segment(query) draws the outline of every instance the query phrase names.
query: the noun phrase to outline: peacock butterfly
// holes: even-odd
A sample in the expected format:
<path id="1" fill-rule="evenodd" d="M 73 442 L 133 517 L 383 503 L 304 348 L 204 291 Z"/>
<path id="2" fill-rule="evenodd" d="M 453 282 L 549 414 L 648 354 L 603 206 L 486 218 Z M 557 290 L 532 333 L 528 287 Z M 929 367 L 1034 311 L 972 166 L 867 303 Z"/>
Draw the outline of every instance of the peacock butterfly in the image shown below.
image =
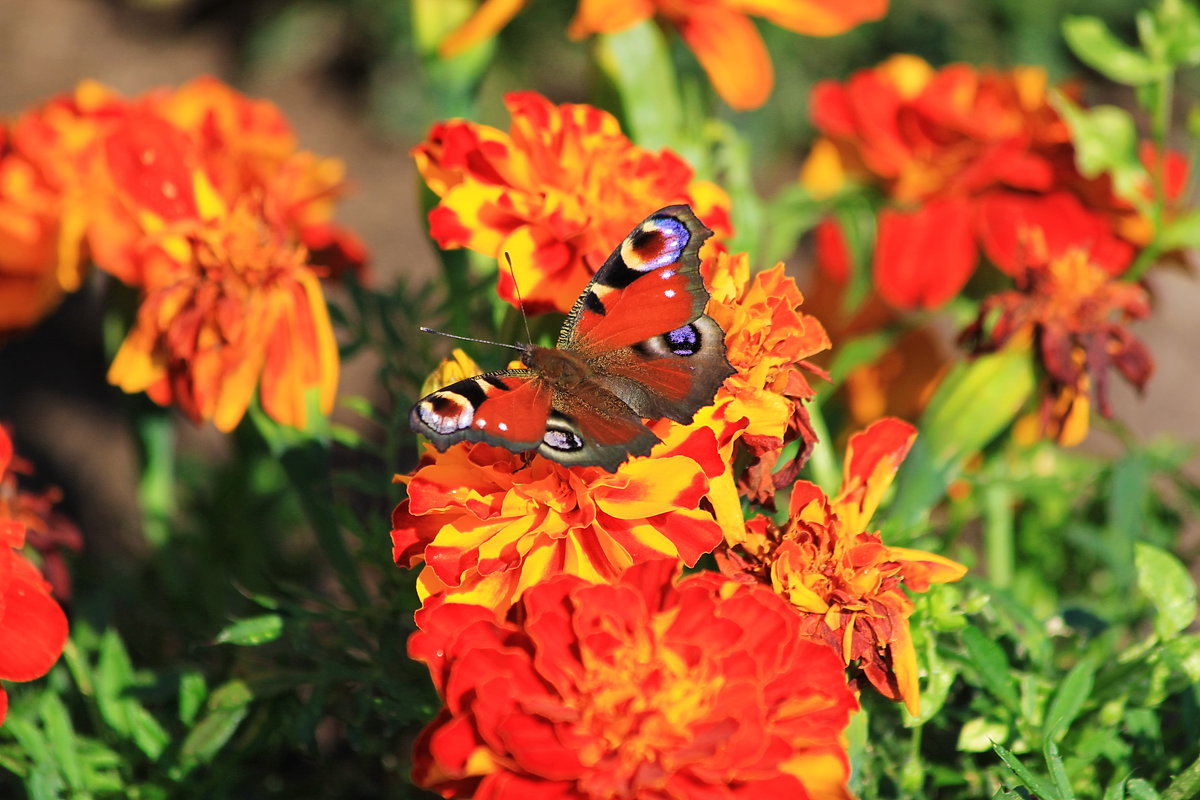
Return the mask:
<path id="1" fill-rule="evenodd" d="M 686 205 L 673 205 L 655 212 L 635 227 L 597 271 L 566 318 L 555 348 L 523 345 L 520 359 L 527 369 L 499 370 L 456 382 L 419 400 L 410 411 L 410 425 L 442 451 L 457 441 L 484 441 L 517 452 L 531 450 L 567 466 L 599 466 L 611 472 L 629 457 L 646 455 L 660 440 L 641 420 L 663 418 L 689 423 L 698 409 L 712 402 L 716 389 L 735 371 L 725 357 L 724 331 L 704 311 L 709 296 L 700 273 L 699 248 L 712 233 Z"/>

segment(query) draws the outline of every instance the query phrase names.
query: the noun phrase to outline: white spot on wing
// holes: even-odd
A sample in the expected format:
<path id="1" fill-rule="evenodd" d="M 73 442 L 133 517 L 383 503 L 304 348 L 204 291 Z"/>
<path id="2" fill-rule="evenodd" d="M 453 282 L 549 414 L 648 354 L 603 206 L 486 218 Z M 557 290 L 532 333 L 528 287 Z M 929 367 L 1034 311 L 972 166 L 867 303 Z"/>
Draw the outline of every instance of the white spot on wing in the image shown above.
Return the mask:
<path id="1" fill-rule="evenodd" d="M 503 422 L 499 422 L 497 427 L 502 431 L 507 431 L 508 427 L 506 423 Z"/>
<path id="2" fill-rule="evenodd" d="M 668 298 L 673 298 L 676 293 L 673 289 L 668 289 L 662 294 Z"/>
<path id="3" fill-rule="evenodd" d="M 674 270 L 668 269 L 664 269 L 659 275 L 663 280 L 668 279 L 672 277 L 676 274 Z"/>
<path id="4" fill-rule="evenodd" d="M 481 429 L 485 427 L 487 423 L 485 419 L 481 418 L 476 421 L 476 426 Z"/>

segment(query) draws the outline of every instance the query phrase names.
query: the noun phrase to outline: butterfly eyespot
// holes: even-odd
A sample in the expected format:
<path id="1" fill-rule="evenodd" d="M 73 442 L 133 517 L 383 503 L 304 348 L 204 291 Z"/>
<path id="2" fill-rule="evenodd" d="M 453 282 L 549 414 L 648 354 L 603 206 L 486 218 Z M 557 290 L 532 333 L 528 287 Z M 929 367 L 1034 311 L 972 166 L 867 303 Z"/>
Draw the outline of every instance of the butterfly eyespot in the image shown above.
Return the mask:
<path id="1" fill-rule="evenodd" d="M 545 445 L 554 450 L 564 452 L 574 452 L 583 449 L 584 443 L 580 437 L 571 431 L 552 428 L 549 428 L 544 436 L 543 441 Z"/>
<path id="2" fill-rule="evenodd" d="M 664 342 L 673 354 L 679 356 L 692 356 L 701 349 L 701 337 L 700 332 L 694 324 L 689 324 L 663 335 Z"/>
<path id="3" fill-rule="evenodd" d="M 468 428 L 471 424 L 474 412 L 472 405 L 459 395 L 443 391 L 428 398 L 416 406 L 419 419 L 432 430 L 440 434 L 448 434 Z"/>
<path id="4" fill-rule="evenodd" d="M 690 240 L 691 236 L 686 226 L 678 220 L 670 217 L 652 217 L 643 223 L 640 229 L 626 239 L 620 249 L 625 266 L 640 273 L 645 273 L 663 267 L 668 267 L 677 261 Z"/>

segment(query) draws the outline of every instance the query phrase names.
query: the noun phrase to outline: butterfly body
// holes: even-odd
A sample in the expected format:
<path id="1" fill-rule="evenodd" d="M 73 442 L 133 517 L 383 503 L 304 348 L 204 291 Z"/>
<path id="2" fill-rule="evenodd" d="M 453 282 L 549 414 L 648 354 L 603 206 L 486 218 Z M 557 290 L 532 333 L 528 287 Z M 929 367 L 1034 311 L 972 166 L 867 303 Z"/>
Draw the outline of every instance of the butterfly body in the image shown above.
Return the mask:
<path id="1" fill-rule="evenodd" d="M 532 449 L 565 465 L 598 465 L 612 472 L 631 455 L 646 455 L 659 439 L 641 420 L 665 417 L 688 424 L 698 409 L 711 402 L 717 389 L 734 370 L 725 358 L 724 333 L 703 311 L 709 297 L 699 273 L 699 247 L 712 234 L 686 206 L 670 206 L 655 213 L 638 225 L 599 269 L 567 317 L 555 349 L 530 344 L 521 348 L 523 369 L 500 370 L 460 381 L 420 399 L 410 414 L 410 425 L 442 450 L 458 441 L 485 441 L 518 452 Z"/>

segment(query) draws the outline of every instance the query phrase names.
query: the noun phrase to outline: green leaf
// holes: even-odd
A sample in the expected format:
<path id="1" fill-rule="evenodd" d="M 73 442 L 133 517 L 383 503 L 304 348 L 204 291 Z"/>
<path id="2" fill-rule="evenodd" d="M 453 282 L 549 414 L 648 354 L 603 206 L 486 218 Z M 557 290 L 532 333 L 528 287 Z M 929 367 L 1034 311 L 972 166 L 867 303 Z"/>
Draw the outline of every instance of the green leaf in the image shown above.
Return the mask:
<path id="1" fill-rule="evenodd" d="M 1085 177 L 1094 178 L 1106 173 L 1112 176 L 1114 191 L 1124 199 L 1140 207 L 1145 207 L 1149 202 L 1142 191 L 1149 181 L 1149 177 L 1138 156 L 1139 138 L 1134 120 L 1128 111 L 1113 105 L 1100 105 L 1084 110 L 1060 92 L 1052 95 L 1053 104 L 1069 127 L 1076 150 L 1076 164 Z"/>
<path id="2" fill-rule="evenodd" d="M 1060 683 L 1048 708 L 1045 718 L 1044 737 L 1049 741 L 1060 739 L 1079 715 L 1093 688 L 1096 668 L 1090 660 L 1085 659 L 1074 666 Z"/>
<path id="3" fill-rule="evenodd" d="M 218 633 L 215 642 L 219 644 L 228 643 L 245 646 L 252 646 L 259 645 L 277 640 L 283 631 L 283 618 L 278 614 L 266 614 L 240 620 L 228 626 Z"/>
<path id="4" fill-rule="evenodd" d="M 180 766 L 186 771 L 211 761 L 234 734 L 243 719 L 247 716 L 253 695 L 248 686 L 240 681 L 233 681 L 218 688 L 211 697 L 208 704 L 209 711 L 191 731 L 185 739 L 180 752 Z"/>
<path id="5" fill-rule="evenodd" d="M 916 525 L 943 496 L 946 488 L 958 475 L 965 458 L 981 450 L 1012 423 L 1034 389 L 1035 379 L 1030 352 L 1027 348 L 1010 347 L 954 366 L 938 386 L 918 425 L 920 433 L 899 475 L 897 494 L 889 513 L 896 525 L 905 528 Z"/>
<path id="6" fill-rule="evenodd" d="M 95 672 L 95 686 L 97 707 L 105 723 L 115 732 L 123 738 L 131 737 L 132 723 L 129 717 L 129 708 L 122 695 L 133 680 L 133 670 L 124 646 L 115 630 L 107 629 L 101 639 L 98 661 Z"/>
<path id="7" fill-rule="evenodd" d="M 1127 782 L 1126 789 L 1129 796 L 1133 800 L 1160 800 L 1160 796 L 1150 783 L 1140 778 L 1132 778 Z"/>
<path id="8" fill-rule="evenodd" d="M 1013 771 L 1026 787 L 1036 794 L 1042 800 L 1061 800 L 1054 788 L 1043 779 L 1037 776 L 1024 766 L 1014 754 L 999 744 L 993 744 L 993 749 L 1009 768 Z"/>
<path id="9" fill-rule="evenodd" d="M 1135 86 L 1150 83 L 1160 78 L 1167 70 L 1161 65 L 1154 63 L 1143 53 L 1119 40 L 1107 27 L 1101 19 L 1091 16 L 1068 16 L 1062 23 L 1063 36 L 1071 50 L 1080 60 L 1106 77 L 1118 83 Z"/>
<path id="10" fill-rule="evenodd" d="M 661 29 L 651 19 L 618 32 L 599 35 L 596 40 L 596 62 L 616 88 L 624 111 L 625 126 L 631 139 L 643 147 L 654 149 L 665 147 L 687 151 L 682 145 L 683 115 L 678 84 L 667 41 Z"/>
<path id="11" fill-rule="evenodd" d="M 180 675 L 179 696 L 179 719 L 185 724 L 191 726 L 194 722 L 198 713 L 208 694 L 208 690 L 203 673 L 197 670 L 187 670 Z"/>
<path id="12" fill-rule="evenodd" d="M 1010 709 L 1016 710 L 1019 702 L 1017 686 L 1012 676 L 1011 665 L 1002 647 L 995 641 L 984 634 L 975 626 L 969 626 L 962 631 L 962 639 L 970 661 L 977 671 L 984 688 L 1001 701 Z"/>
<path id="13" fill-rule="evenodd" d="M 1058 796 L 1067 800 L 1073 800 L 1074 796 L 1065 768 L 1056 745 L 1053 740 L 1048 739 L 1044 746 L 1044 755 L 1051 778 L 1058 792 Z"/>
<path id="14" fill-rule="evenodd" d="M 1161 549 L 1139 541 L 1135 547 L 1135 563 L 1138 587 L 1154 606 L 1157 613 L 1154 623 L 1155 632 L 1161 639 L 1170 639 L 1188 627 L 1197 615 L 1197 588 L 1186 568 L 1175 556 Z"/>
<path id="15" fill-rule="evenodd" d="M 50 691 L 45 691 L 40 700 L 40 715 L 55 762 L 66 782 L 72 789 L 78 791 L 84 788 L 82 771 L 76 747 L 76 735 L 65 706 L 57 695 Z"/>
<path id="16" fill-rule="evenodd" d="M 1009 732 L 1009 726 L 1002 722 L 984 717 L 977 717 L 967 721 L 960 729 L 956 745 L 957 750 L 963 752 L 985 752 L 993 747 L 996 741 L 1006 739 Z"/>

